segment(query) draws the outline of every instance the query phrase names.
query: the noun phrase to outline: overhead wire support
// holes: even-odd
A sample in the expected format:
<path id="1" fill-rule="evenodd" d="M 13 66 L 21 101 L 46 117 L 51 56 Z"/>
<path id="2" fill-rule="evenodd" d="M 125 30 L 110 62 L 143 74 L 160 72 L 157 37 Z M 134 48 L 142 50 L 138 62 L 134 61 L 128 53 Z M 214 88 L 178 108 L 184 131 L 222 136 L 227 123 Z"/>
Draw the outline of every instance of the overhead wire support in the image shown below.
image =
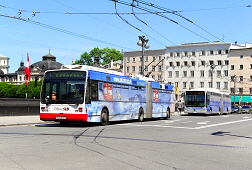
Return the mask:
<path id="1" fill-rule="evenodd" d="M 126 47 L 115 44 L 101 40 L 90 37 L 76 33 L 66 30 L 52 26 L 45 24 L 35 21 L 31 20 L 28 18 L 23 18 L 15 16 L 10 16 L 6 14 L 5 15 L 1 14 L 0 15 L 0 16 L 7 17 L 7 18 L 11 18 L 23 21 L 34 24 L 40 26 L 51 29 L 57 31 L 71 35 L 82 38 L 87 39 L 91 41 L 93 41 L 104 44 L 111 45 L 117 47 L 126 49 L 133 50 L 133 49 Z"/>

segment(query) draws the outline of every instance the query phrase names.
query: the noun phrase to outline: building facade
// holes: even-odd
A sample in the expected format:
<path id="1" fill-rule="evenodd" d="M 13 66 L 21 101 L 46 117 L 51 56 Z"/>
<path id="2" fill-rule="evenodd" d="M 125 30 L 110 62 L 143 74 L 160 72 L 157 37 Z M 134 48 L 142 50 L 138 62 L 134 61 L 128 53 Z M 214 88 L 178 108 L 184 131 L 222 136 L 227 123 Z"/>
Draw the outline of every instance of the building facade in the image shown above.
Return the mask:
<path id="1" fill-rule="evenodd" d="M 162 82 L 164 82 L 164 76 L 163 67 L 164 69 L 165 53 L 166 49 L 161 49 L 157 50 L 145 50 L 144 53 L 144 70 L 143 75 L 152 78 L 157 81 Z M 123 72 L 125 76 L 131 76 L 140 75 L 142 70 L 142 51 L 132 51 L 130 52 L 124 52 L 124 63 Z"/>
<path id="2" fill-rule="evenodd" d="M 9 58 L 0 54 L 0 66 L 1 74 L 4 73 L 2 74 L 7 74 L 9 71 Z"/>
<path id="3" fill-rule="evenodd" d="M 236 43 L 232 45 L 230 52 L 230 74 L 231 76 L 230 89 L 232 97 L 232 102 L 234 102 L 234 98 L 235 96 L 235 101 L 238 105 L 238 103 L 243 104 L 247 104 L 251 105 L 252 99 L 252 44 L 247 43 L 245 44 L 238 44 Z"/>
<path id="4" fill-rule="evenodd" d="M 187 44 L 183 43 L 179 46 L 167 46 L 166 55 L 165 66 L 165 70 L 164 72 L 166 83 L 174 84 L 177 88 L 176 93 L 179 99 L 181 96 L 186 90 L 198 88 L 217 88 L 222 92 L 229 93 L 230 87 L 229 80 L 230 82 L 230 76 L 229 72 L 230 68 L 229 53 L 231 43 L 217 42 L 205 42 L 203 43 L 189 43 Z"/>
<path id="5" fill-rule="evenodd" d="M 31 73 L 30 76 L 30 80 L 41 80 L 44 75 L 44 73 L 46 70 L 50 70 L 57 69 L 61 68 L 62 64 L 56 61 L 56 57 L 50 54 L 48 54 L 42 57 L 42 61 L 39 61 L 31 65 L 30 64 L 30 69 Z M 8 73 L 8 71 L 9 65 L 2 65 L 0 64 L 0 73 L 0 82 L 6 82 L 10 84 L 14 84 L 19 85 L 25 83 L 25 74 L 24 69 L 25 71 L 26 66 L 24 66 L 24 62 L 22 61 L 20 62 L 20 66 L 18 69 L 15 73 Z M 1 61 L 1 56 L 0 58 L 0 63 L 8 63 L 9 58 L 5 57 L 5 62 Z"/>

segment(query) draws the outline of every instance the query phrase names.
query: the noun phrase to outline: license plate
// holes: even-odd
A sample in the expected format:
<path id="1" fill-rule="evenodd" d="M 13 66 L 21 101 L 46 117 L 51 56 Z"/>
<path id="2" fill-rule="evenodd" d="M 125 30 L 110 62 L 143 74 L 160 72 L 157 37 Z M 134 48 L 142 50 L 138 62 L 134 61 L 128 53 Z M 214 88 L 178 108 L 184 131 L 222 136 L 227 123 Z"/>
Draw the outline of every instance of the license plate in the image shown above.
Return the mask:
<path id="1" fill-rule="evenodd" d="M 56 119 L 66 119 L 66 117 L 64 116 L 56 116 Z"/>

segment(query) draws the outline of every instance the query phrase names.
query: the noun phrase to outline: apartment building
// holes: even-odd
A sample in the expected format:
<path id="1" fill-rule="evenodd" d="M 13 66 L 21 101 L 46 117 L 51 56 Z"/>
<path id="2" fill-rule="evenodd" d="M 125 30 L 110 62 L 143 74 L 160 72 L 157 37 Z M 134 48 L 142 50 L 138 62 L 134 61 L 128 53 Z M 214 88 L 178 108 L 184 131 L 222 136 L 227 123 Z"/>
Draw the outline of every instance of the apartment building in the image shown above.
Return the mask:
<path id="1" fill-rule="evenodd" d="M 145 77 L 146 75 L 155 80 L 160 82 L 164 82 L 164 74 L 163 70 L 165 58 L 165 55 L 166 49 L 161 49 L 157 50 L 145 50 L 144 53 L 144 73 Z M 123 72 L 125 76 L 130 76 L 139 75 L 141 74 L 142 66 L 142 51 L 132 51 L 128 52 L 124 52 L 124 68 L 123 66 L 124 71 Z"/>
<path id="2" fill-rule="evenodd" d="M 230 68 L 229 53 L 231 43 L 221 42 L 205 42 L 201 43 L 183 43 L 178 46 L 167 46 L 165 57 L 166 56 L 164 65 L 165 69 L 164 74 L 165 83 L 174 84 L 177 88 L 176 93 L 178 98 L 181 98 L 181 94 L 182 94 L 187 90 L 197 88 L 216 88 L 223 92 L 228 93 L 230 92 L 230 76 L 229 72 Z"/>
<path id="3" fill-rule="evenodd" d="M 235 97 L 235 102 L 238 103 L 244 104 L 248 104 L 250 105 L 252 101 L 252 44 L 247 43 L 245 44 L 238 44 L 236 43 L 231 46 L 230 53 L 230 72 L 231 78 L 230 87 L 232 98 L 232 102 L 234 102 L 234 95 Z"/>

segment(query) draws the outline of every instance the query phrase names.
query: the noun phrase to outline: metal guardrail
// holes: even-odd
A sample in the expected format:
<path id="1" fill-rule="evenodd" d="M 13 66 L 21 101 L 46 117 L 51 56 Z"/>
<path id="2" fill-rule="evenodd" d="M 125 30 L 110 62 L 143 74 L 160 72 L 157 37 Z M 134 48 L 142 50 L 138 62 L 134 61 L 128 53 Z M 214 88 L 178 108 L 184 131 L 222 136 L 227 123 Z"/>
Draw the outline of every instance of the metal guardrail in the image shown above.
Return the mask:
<path id="1" fill-rule="evenodd" d="M 38 99 L 32 99 L 14 98 L 0 98 L 0 116 L 20 116 L 35 115 L 39 115 L 40 111 L 40 100 Z"/>

